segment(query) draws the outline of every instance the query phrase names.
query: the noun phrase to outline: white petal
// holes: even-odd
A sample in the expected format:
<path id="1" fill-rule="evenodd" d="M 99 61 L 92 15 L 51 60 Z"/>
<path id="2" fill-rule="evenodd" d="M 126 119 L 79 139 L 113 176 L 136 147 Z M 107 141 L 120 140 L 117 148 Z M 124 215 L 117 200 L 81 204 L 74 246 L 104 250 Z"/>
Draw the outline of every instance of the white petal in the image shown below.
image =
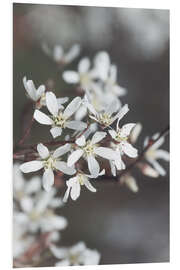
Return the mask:
<path id="1" fill-rule="evenodd" d="M 66 127 L 74 130 L 84 130 L 87 126 L 87 124 L 81 121 L 73 120 L 75 121 L 67 121 L 65 125 Z"/>
<path id="2" fill-rule="evenodd" d="M 71 187 L 68 187 L 65 193 L 63 198 L 63 202 L 66 203 L 68 199 Z"/>
<path id="3" fill-rule="evenodd" d="M 79 79 L 79 74 L 77 72 L 73 71 L 67 71 L 63 72 L 62 76 L 65 82 L 66 81 L 67 83 L 74 84 L 75 84 L 79 82 L 80 78 Z"/>
<path id="4" fill-rule="evenodd" d="M 50 249 L 53 255 L 58 259 L 62 259 L 66 257 L 68 253 L 68 249 L 66 248 L 59 248 L 52 244 L 51 246 L 50 244 Z"/>
<path id="5" fill-rule="evenodd" d="M 139 189 L 136 182 L 135 178 L 131 176 L 127 176 L 125 180 L 126 185 L 127 185 L 130 190 L 136 193 L 136 191 L 137 193 Z"/>
<path id="6" fill-rule="evenodd" d="M 116 129 L 117 128 L 118 130 L 119 122 L 129 110 L 128 106 L 126 103 L 119 112 L 114 116 L 113 121 L 114 121 L 118 118 Z"/>
<path id="7" fill-rule="evenodd" d="M 37 101 L 36 92 L 36 90 L 34 84 L 32 80 L 28 80 L 27 82 L 26 77 L 23 78 L 23 83 L 26 90 L 28 94 L 32 100 Z"/>
<path id="8" fill-rule="evenodd" d="M 85 152 L 81 149 L 77 149 L 79 150 L 76 150 L 69 155 L 71 156 L 69 156 L 67 161 L 67 165 L 70 167 L 78 161 L 83 154 Z"/>
<path id="9" fill-rule="evenodd" d="M 28 213 L 29 212 L 33 209 L 33 202 L 32 198 L 25 196 L 27 197 L 25 197 L 20 200 L 20 204 L 23 211 Z"/>
<path id="10" fill-rule="evenodd" d="M 166 171 L 164 169 L 156 160 L 152 160 L 151 163 L 157 171 L 161 176 L 165 176 L 166 175 Z"/>
<path id="11" fill-rule="evenodd" d="M 54 127 L 50 129 L 50 132 L 53 137 L 54 138 L 55 138 L 61 135 L 62 133 L 62 128 L 60 127 Z"/>
<path id="12" fill-rule="evenodd" d="M 116 65 L 111 65 L 110 68 L 110 79 L 114 84 L 116 82 L 117 76 L 117 69 Z"/>
<path id="13" fill-rule="evenodd" d="M 43 186 L 46 191 L 49 192 L 54 183 L 54 174 L 52 170 L 53 169 L 45 169 L 43 176 Z"/>
<path id="14" fill-rule="evenodd" d="M 122 129 L 121 127 L 121 132 L 120 132 L 122 137 L 126 137 L 130 135 L 131 131 L 131 130 L 137 125 L 133 123 L 130 123 L 128 124 L 123 125 Z"/>
<path id="15" fill-rule="evenodd" d="M 94 157 L 95 156 L 89 155 L 88 155 L 87 159 L 88 163 L 88 167 L 91 174 L 92 176 L 93 174 L 95 178 L 99 175 L 100 169 L 100 167 L 97 161 Z"/>
<path id="16" fill-rule="evenodd" d="M 67 97 L 63 97 L 65 98 L 57 98 L 58 106 L 59 106 L 67 102 L 68 102 L 69 98 Z"/>
<path id="17" fill-rule="evenodd" d="M 112 130 L 108 130 L 109 133 L 114 140 L 117 135 L 116 131 Z"/>
<path id="18" fill-rule="evenodd" d="M 75 181 L 71 189 L 70 195 L 71 195 L 72 200 L 76 200 L 80 195 L 80 189 L 81 189 L 80 185 L 78 181 Z"/>
<path id="19" fill-rule="evenodd" d="M 25 187 L 24 190 L 26 194 L 29 194 L 39 191 L 41 187 L 41 178 L 39 176 L 35 176 L 29 181 L 28 182 Z"/>
<path id="20" fill-rule="evenodd" d="M 128 156 L 132 158 L 136 158 L 138 156 L 138 152 L 136 148 L 135 148 L 130 144 L 127 142 L 122 142 L 121 145 L 121 147 L 124 153 Z"/>
<path id="21" fill-rule="evenodd" d="M 78 146 L 85 146 L 86 142 L 85 136 L 83 135 L 77 139 L 75 140 L 77 141 L 75 141 Z"/>
<path id="22" fill-rule="evenodd" d="M 164 143 L 165 139 L 164 137 L 161 137 L 159 140 L 154 143 L 151 147 L 153 149 L 157 149 Z M 154 135 L 153 137 L 154 141 L 156 138 Z M 158 135 L 159 137 L 159 134 Z"/>
<path id="23" fill-rule="evenodd" d="M 124 88 L 116 84 L 116 85 L 113 86 L 112 90 L 114 94 L 118 96 L 118 97 L 123 96 L 126 94 L 127 94 L 127 90 Z"/>
<path id="24" fill-rule="evenodd" d="M 105 147 L 98 147 L 95 149 L 95 153 L 100 156 L 106 159 L 113 160 L 117 159 L 118 157 L 117 153 L 113 150 L 109 148 Z"/>
<path id="25" fill-rule="evenodd" d="M 54 48 L 53 53 L 53 59 L 58 62 L 61 60 L 64 52 L 62 46 L 58 45 L 57 44 Z"/>
<path id="26" fill-rule="evenodd" d="M 49 151 L 47 147 L 41 143 L 37 145 L 37 150 L 39 154 L 42 159 L 46 159 L 49 155 Z"/>
<path id="27" fill-rule="evenodd" d="M 84 58 L 80 61 L 78 65 L 78 69 L 79 73 L 86 73 L 89 69 L 90 65 L 90 61 L 89 58 L 86 57 Z"/>
<path id="28" fill-rule="evenodd" d="M 34 119 L 38 122 L 45 125 L 51 125 L 53 124 L 53 120 L 45 114 L 40 111 L 36 109 L 34 113 Z"/>
<path id="29" fill-rule="evenodd" d="M 135 143 L 137 140 L 142 130 L 142 126 L 141 123 L 137 123 L 135 127 L 133 128 L 131 133 L 130 136 L 130 141 L 133 143 Z"/>
<path id="30" fill-rule="evenodd" d="M 104 138 L 106 137 L 107 133 L 105 132 L 96 132 L 93 136 L 91 140 L 91 143 L 94 144 L 98 143 L 99 142 Z"/>
<path id="31" fill-rule="evenodd" d="M 36 92 L 37 97 L 38 99 L 44 94 L 45 90 L 45 87 L 46 86 L 43 85 L 39 86 L 39 87 Z"/>
<path id="32" fill-rule="evenodd" d="M 151 167 L 147 164 L 143 164 L 142 169 L 141 169 L 143 174 L 148 176 L 151 177 L 156 178 L 160 175 L 159 174 L 155 169 Z"/>
<path id="33" fill-rule="evenodd" d="M 66 108 L 64 111 L 63 115 L 67 118 L 69 118 L 72 114 L 76 113 L 75 112 L 79 107 L 81 103 L 81 98 L 79 97 L 75 97 L 77 98 L 74 98 Z"/>
<path id="34" fill-rule="evenodd" d="M 116 176 L 116 169 L 115 162 L 111 160 L 109 162 L 110 164 L 111 172 L 113 176 Z"/>
<path id="35" fill-rule="evenodd" d="M 68 152 L 71 148 L 71 145 L 70 144 L 66 144 L 63 146 L 61 146 L 54 151 L 53 156 L 55 158 L 57 158 L 63 155 Z"/>
<path id="36" fill-rule="evenodd" d="M 65 174 L 70 175 L 72 175 L 76 173 L 76 170 L 72 167 L 68 167 L 66 163 L 67 162 L 60 161 L 56 161 L 54 165 L 56 169 L 60 170 L 61 171 Z"/>
<path id="37" fill-rule="evenodd" d="M 47 92 L 46 95 L 46 104 L 49 111 L 53 116 L 57 116 L 58 114 L 58 104 L 55 94 L 52 92 Z"/>
<path id="38" fill-rule="evenodd" d="M 43 162 L 41 161 L 33 160 L 35 161 L 31 161 L 24 163 L 20 166 L 20 170 L 24 173 L 34 172 L 40 170 L 42 167 L 43 169 Z"/>
<path id="39" fill-rule="evenodd" d="M 106 109 L 107 110 L 105 110 L 107 114 L 111 116 L 111 115 L 117 111 L 117 101 L 115 100 L 113 100 Z"/>
<path id="40" fill-rule="evenodd" d="M 69 63 L 70 62 L 72 61 L 79 55 L 80 51 L 80 45 L 78 44 L 74 44 L 66 54 L 65 57 L 65 62 Z"/>
<path id="41" fill-rule="evenodd" d="M 170 158 L 169 154 L 170 153 L 164 150 L 156 150 L 155 153 L 155 157 L 158 159 L 162 159 L 166 161 L 169 161 L 169 156 Z"/>
<path id="42" fill-rule="evenodd" d="M 96 192 L 96 190 L 91 184 L 88 179 L 84 179 L 84 184 L 87 188 L 88 189 L 92 192 Z"/>

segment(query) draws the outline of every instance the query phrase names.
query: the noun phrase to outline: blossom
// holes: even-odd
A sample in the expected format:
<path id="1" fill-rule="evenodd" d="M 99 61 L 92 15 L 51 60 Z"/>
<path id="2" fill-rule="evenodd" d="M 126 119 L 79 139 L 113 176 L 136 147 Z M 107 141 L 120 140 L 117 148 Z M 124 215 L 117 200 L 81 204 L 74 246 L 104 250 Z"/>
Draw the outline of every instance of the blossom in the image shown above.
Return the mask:
<path id="1" fill-rule="evenodd" d="M 52 49 L 48 47 L 49 46 L 45 43 L 43 43 L 42 46 L 43 51 L 49 56 L 52 57 L 55 62 L 59 63 L 63 63 L 67 64 L 71 62 L 79 55 L 80 51 L 80 46 L 79 44 L 75 44 L 66 52 L 64 52 L 64 50 L 62 46 L 60 45 L 55 45 Z"/>
<path id="2" fill-rule="evenodd" d="M 30 203 L 30 197 L 33 193 L 38 192 L 41 188 L 40 176 L 34 176 L 28 181 L 25 180 L 23 176 L 23 175 L 19 169 L 19 164 L 15 164 L 13 168 L 13 196 L 16 201 L 18 201 L 22 210 L 27 207 L 25 206 Z"/>
<path id="3" fill-rule="evenodd" d="M 169 161 L 169 153 L 166 151 L 158 148 L 164 143 L 165 139 L 166 138 L 162 137 L 154 143 L 145 153 L 145 158 L 155 169 L 161 176 L 163 176 L 167 173 L 166 172 L 162 166 L 161 166 L 157 160 L 158 159 L 162 159 L 166 161 Z M 148 137 L 147 137 L 144 142 L 144 147 L 146 147 L 148 145 L 149 139 Z M 158 138 L 159 134 L 157 133 L 153 135 L 152 139 L 155 140 Z"/>
<path id="4" fill-rule="evenodd" d="M 128 174 L 126 174 L 120 177 L 120 179 L 121 183 L 125 183 L 128 188 L 133 192 L 135 193 L 138 192 L 139 189 L 137 183 L 136 184 L 136 180 L 132 175 Z"/>
<path id="5" fill-rule="evenodd" d="M 55 266 L 61 266 L 80 265 L 95 265 L 99 264 L 100 258 L 100 253 L 96 250 L 92 250 L 86 247 L 85 243 L 83 242 L 79 242 L 71 247 L 68 247 L 70 248 L 64 247 L 58 248 L 57 246 L 53 245 L 50 246 L 50 249 L 52 253 L 56 258 L 60 260 L 60 261 L 55 264 Z"/>
<path id="6" fill-rule="evenodd" d="M 14 217 L 15 221 L 21 228 L 26 227 L 27 231 L 29 231 L 33 233 L 37 232 L 40 228 L 41 232 L 48 232 L 53 231 L 60 230 L 64 229 L 67 225 L 67 220 L 63 217 L 55 214 L 54 209 L 58 207 L 58 206 L 62 206 L 63 204 L 61 200 L 54 197 L 56 195 L 56 191 L 53 187 L 50 192 L 46 193 L 48 192 L 42 191 L 37 193 L 35 197 L 31 197 L 31 199 L 30 203 L 25 206 L 27 207 L 23 209 L 23 212 L 19 211 L 15 211 L 14 213 Z"/>
<path id="7" fill-rule="evenodd" d="M 106 132 L 99 132 L 97 131 L 93 136 L 91 140 L 86 141 L 86 139 L 84 135 L 83 135 L 75 141 L 76 145 L 76 150 L 72 152 L 69 156 L 67 161 L 67 165 L 70 166 L 74 165 L 82 156 L 87 160 L 88 164 L 88 168 L 92 176 L 93 174 L 95 178 L 96 177 L 97 177 L 100 171 L 100 167 L 95 157 L 97 155 L 104 158 L 109 160 L 113 160 L 117 158 L 117 156 L 116 152 L 111 149 L 107 147 L 101 147 L 97 144 L 103 139 L 104 139 L 107 134 Z"/>
<path id="8" fill-rule="evenodd" d="M 63 107 L 60 105 L 59 107 L 58 101 L 55 95 L 51 92 L 47 92 L 46 95 L 46 101 L 47 107 L 49 111 L 51 114 L 51 116 L 48 116 L 44 113 L 36 109 L 34 113 L 34 117 L 36 120 L 38 122 L 45 125 L 50 125 L 53 127 L 49 130 L 54 138 L 55 138 L 61 135 L 63 129 L 65 128 L 69 128 L 75 130 L 82 130 L 86 128 L 87 124 L 81 121 L 71 120 L 70 119 L 71 117 L 76 111 L 79 107 L 81 103 L 81 98 L 79 97 L 74 98 L 63 111 Z"/>
<path id="9" fill-rule="evenodd" d="M 27 80 L 25 76 L 23 79 L 23 83 L 26 91 L 29 98 L 33 100 L 34 102 L 38 102 L 40 105 L 44 105 L 45 99 L 45 87 L 44 85 L 40 85 L 37 90 L 36 88 L 33 81 L 31 80 Z"/>
<path id="10" fill-rule="evenodd" d="M 96 190 L 91 184 L 88 179 L 89 178 L 95 178 L 94 175 L 89 175 L 82 173 L 78 173 L 75 177 L 71 178 L 67 181 L 66 182 L 67 187 L 68 187 L 64 196 L 63 201 L 63 202 L 67 202 L 70 193 L 72 200 L 75 200 L 80 196 L 81 186 L 85 185 L 87 189 L 88 189 L 92 192 L 96 192 Z M 99 176 L 103 175 L 105 174 L 105 170 L 102 170 L 99 174 Z"/>
<path id="11" fill-rule="evenodd" d="M 48 149 L 48 148 L 41 143 L 37 145 L 37 150 L 40 157 L 39 159 L 23 163 L 20 167 L 20 170 L 24 173 L 34 172 L 44 168 L 43 179 L 43 186 L 46 191 L 49 191 L 54 183 L 54 175 L 53 170 L 58 170 L 64 173 L 64 174 L 73 175 L 76 171 L 72 166 L 68 167 L 66 163 L 66 162 L 60 160 L 60 157 L 65 154 L 69 151 L 71 147 L 70 144 L 66 144 L 63 146 L 61 146 L 54 151 L 51 155 Z"/>
<path id="12" fill-rule="evenodd" d="M 111 125 L 115 121 L 118 119 L 121 120 L 124 116 L 129 110 L 127 103 L 126 105 L 124 105 L 119 111 L 119 106 L 117 106 L 117 104 L 116 100 L 113 100 L 103 111 L 97 112 L 94 107 L 89 100 L 88 96 L 86 96 L 86 101 L 84 101 L 84 103 L 87 107 L 90 113 L 89 117 L 94 120 L 100 124 L 104 127 L 107 127 Z M 114 115 L 115 111 L 117 113 Z M 118 109 L 118 113 L 117 111 Z"/>
<path id="13" fill-rule="evenodd" d="M 81 59 L 78 65 L 78 71 L 74 71 L 70 70 L 68 71 L 64 71 L 62 75 L 63 79 L 68 83 L 73 84 L 80 84 L 80 86 L 84 89 L 91 89 L 91 88 L 93 85 L 93 81 L 97 76 L 97 74 L 94 69 L 90 70 L 90 62 L 89 58 L 85 57 L 82 59 Z"/>
<path id="14" fill-rule="evenodd" d="M 123 125 L 122 128 L 119 128 L 119 123 L 120 119 L 118 119 L 116 128 L 116 132 L 115 130 L 108 130 L 109 133 L 115 142 L 111 144 L 113 148 L 116 151 L 119 158 L 110 163 L 111 167 L 111 170 L 113 175 L 116 175 L 116 167 L 118 171 L 119 170 L 125 169 L 125 165 L 122 159 L 122 155 L 125 154 L 131 158 L 136 158 L 137 156 L 137 149 L 136 149 L 128 142 L 131 131 L 136 124 L 134 124 L 132 123 Z"/>

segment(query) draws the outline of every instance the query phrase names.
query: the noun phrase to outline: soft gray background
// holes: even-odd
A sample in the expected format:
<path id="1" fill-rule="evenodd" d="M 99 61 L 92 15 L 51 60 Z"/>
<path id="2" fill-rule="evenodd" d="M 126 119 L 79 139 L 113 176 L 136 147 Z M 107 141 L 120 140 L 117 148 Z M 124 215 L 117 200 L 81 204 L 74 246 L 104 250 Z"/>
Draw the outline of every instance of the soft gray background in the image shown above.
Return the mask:
<path id="1" fill-rule="evenodd" d="M 144 136 L 152 134 L 165 128 L 169 121 L 169 12 L 165 10 L 156 10 L 113 8 L 79 7 L 68 7 L 62 6 L 40 5 L 14 4 L 14 80 L 13 84 L 14 90 L 14 106 L 13 110 L 14 124 L 14 143 L 20 137 L 22 118 L 21 113 L 27 101 L 22 81 L 24 75 L 33 80 L 37 86 L 54 77 L 56 83 L 55 90 L 59 96 L 65 96 L 69 90 L 69 95 L 73 95 L 73 89 L 64 83 L 56 66 L 41 50 L 40 45 L 43 40 L 51 45 L 60 43 L 67 49 L 75 42 L 79 42 L 82 46 L 81 56 L 92 56 L 99 50 L 108 50 L 113 63 L 118 65 L 118 83 L 128 89 L 128 95 L 122 99 L 123 103 L 128 103 L 131 110 L 124 121 L 141 122 L 144 126 L 138 145 L 140 150 Z M 135 175 L 140 188 L 139 194 L 133 194 L 125 187 L 121 187 L 114 183 L 95 183 L 98 190 L 96 194 L 83 190 L 78 201 L 68 203 L 65 208 L 61 209 L 60 213 L 67 217 L 69 221 L 69 227 L 63 232 L 61 243 L 65 245 L 73 244 L 80 240 L 84 240 L 90 248 L 97 248 L 102 254 L 101 264 L 108 264 L 148 262 L 164 262 L 169 260 L 169 176 L 157 179 L 151 179 L 143 176 L 135 170 Z M 44 141 L 51 138 L 47 128 L 35 124 L 30 141 L 36 143 L 43 137 Z M 77 68 L 78 59 L 68 68 Z M 163 148 L 168 150 L 168 137 Z M 162 162 L 163 166 L 168 170 L 168 165 Z M 47 267 L 52 262 L 44 262 Z"/>

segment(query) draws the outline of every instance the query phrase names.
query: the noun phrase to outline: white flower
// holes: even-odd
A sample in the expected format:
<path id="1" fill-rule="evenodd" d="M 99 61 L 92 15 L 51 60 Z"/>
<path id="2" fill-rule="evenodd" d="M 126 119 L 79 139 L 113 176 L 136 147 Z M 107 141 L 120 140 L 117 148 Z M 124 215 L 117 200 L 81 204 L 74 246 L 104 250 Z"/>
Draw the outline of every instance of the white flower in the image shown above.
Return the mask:
<path id="1" fill-rule="evenodd" d="M 99 79 L 104 82 L 108 79 L 108 77 L 110 66 L 110 58 L 107 52 L 103 51 L 98 52 L 95 56 L 94 61 L 94 69 L 95 69 Z"/>
<path id="2" fill-rule="evenodd" d="M 137 149 L 136 149 L 128 142 L 131 131 L 136 124 L 131 124 L 133 123 L 123 125 L 123 127 L 121 128 L 119 128 L 119 123 L 120 119 L 118 119 L 116 128 L 116 132 L 115 130 L 108 130 L 109 133 L 115 142 L 116 143 L 112 143 L 112 146 L 115 151 L 116 151 L 119 158 L 110 163 L 111 167 L 112 174 L 115 175 L 116 175 L 116 167 L 118 171 L 119 170 L 125 169 L 125 165 L 123 161 L 122 160 L 122 155 L 125 154 L 131 158 L 136 158 L 137 156 Z"/>
<path id="3" fill-rule="evenodd" d="M 26 233 L 27 231 L 27 227 L 25 226 L 20 226 L 19 223 L 14 220 L 13 221 L 13 258 L 17 258 L 27 251 L 28 249 L 34 241 L 35 239 L 35 237 Z"/>
<path id="4" fill-rule="evenodd" d="M 42 47 L 43 51 L 49 56 L 52 57 L 55 62 L 59 63 L 63 63 L 67 64 L 71 62 L 79 55 L 80 51 L 80 45 L 78 44 L 74 44 L 65 54 L 63 47 L 59 45 L 54 46 L 53 49 L 50 49 L 45 42 L 44 44 L 43 42 Z"/>
<path id="5" fill-rule="evenodd" d="M 56 170 L 62 171 L 65 174 L 72 175 L 77 171 L 72 167 L 68 167 L 66 163 L 66 162 L 60 160 L 60 157 L 65 154 L 69 151 L 71 147 L 68 143 L 63 146 L 61 146 L 54 151 L 51 155 L 48 149 L 48 148 L 41 143 L 37 145 L 37 150 L 39 154 L 40 158 L 40 159 L 27 162 L 23 163 L 20 167 L 20 170 L 24 173 L 34 172 L 44 168 L 43 179 L 43 186 L 46 191 L 49 191 L 54 183 L 54 175 L 53 171 Z"/>
<path id="6" fill-rule="evenodd" d="M 123 118 L 125 114 L 129 111 L 128 105 L 127 104 L 125 105 L 119 110 L 119 105 L 118 105 L 116 100 L 113 100 L 103 111 L 99 112 L 96 111 L 94 107 L 89 100 L 89 99 L 86 95 L 86 99 L 84 102 L 91 114 L 88 116 L 92 119 L 99 123 L 104 127 L 107 127 L 111 125 L 115 120 L 119 119 L 119 120 Z M 116 113 L 116 114 L 113 113 L 117 112 Z M 118 113 L 117 111 L 118 109 Z"/>
<path id="7" fill-rule="evenodd" d="M 72 200 L 78 200 L 76 199 L 80 196 L 81 186 L 85 185 L 87 189 L 88 189 L 92 192 L 96 192 L 96 190 L 91 184 L 88 179 L 89 178 L 95 178 L 94 175 L 89 175 L 82 173 L 78 173 L 75 177 L 71 178 L 67 181 L 66 182 L 67 187 L 68 187 L 64 196 L 63 201 L 63 202 L 67 202 L 70 193 Z M 102 170 L 99 174 L 99 176 L 103 175 L 105 174 L 105 170 Z"/>
<path id="8" fill-rule="evenodd" d="M 39 191 L 41 188 L 41 183 L 40 178 L 39 176 L 35 176 L 30 179 L 31 180 L 26 181 L 23 176 L 20 170 L 19 169 L 19 164 L 15 164 L 13 168 L 13 196 L 15 200 L 19 202 L 20 205 L 22 210 L 26 208 L 26 206 L 30 204 L 31 202 L 30 196 L 34 193 Z"/>
<path id="9" fill-rule="evenodd" d="M 93 81 L 97 76 L 97 74 L 94 69 L 90 70 L 90 62 L 89 58 L 85 57 L 86 58 L 81 59 L 78 65 L 78 71 L 71 71 L 73 70 L 68 71 L 64 71 L 62 75 L 64 80 L 68 83 L 73 84 L 78 84 L 84 89 L 91 89 L 91 88 L 93 85 Z"/>
<path id="10" fill-rule="evenodd" d="M 23 83 L 26 91 L 30 99 L 31 99 L 35 102 L 39 102 L 39 104 L 44 105 L 45 95 L 45 86 L 43 85 L 41 85 L 37 88 L 39 89 L 36 89 L 34 84 L 32 80 L 27 80 L 25 76 L 23 79 Z"/>
<path id="11" fill-rule="evenodd" d="M 33 233 L 37 232 L 39 229 L 43 232 L 48 232 L 56 230 L 60 230 L 64 229 L 67 225 L 67 220 L 63 217 L 55 214 L 53 208 L 56 208 L 58 206 L 62 206 L 63 204 L 60 198 L 57 202 L 57 198 L 53 198 L 56 194 L 56 191 L 53 187 L 50 192 L 40 191 L 42 192 L 37 193 L 35 197 L 31 197 L 31 204 L 27 205 L 23 212 L 15 212 L 14 215 L 15 222 L 17 222 L 21 228 L 26 227 L 27 231 L 29 231 Z"/>
<path id="12" fill-rule="evenodd" d="M 99 164 L 96 159 L 96 155 L 104 158 L 110 160 L 115 160 L 117 157 L 117 153 L 111 149 L 106 147 L 99 147 L 97 143 L 98 143 L 108 134 L 105 132 L 96 132 L 93 136 L 91 140 L 86 141 L 86 140 L 85 136 L 82 136 L 76 140 L 77 149 L 70 154 L 67 162 L 68 166 L 71 166 L 75 164 L 82 156 L 87 160 L 90 173 L 96 178 L 100 172 L 100 168 Z"/>
<path id="13" fill-rule="evenodd" d="M 51 116 L 48 116 L 44 113 L 38 110 L 35 110 L 34 115 L 35 120 L 38 122 L 45 125 L 51 125 L 52 127 L 50 131 L 53 137 L 55 138 L 61 135 L 62 131 L 62 129 L 67 128 L 69 128 L 75 130 L 82 130 L 86 128 L 87 124 L 81 121 L 71 120 L 70 119 L 71 117 L 76 111 L 79 107 L 81 103 L 81 98 L 79 97 L 74 98 L 64 110 L 64 112 L 62 106 L 59 105 L 56 96 L 51 92 L 47 92 L 46 95 L 46 101 L 47 107 L 49 111 L 51 114 Z"/>
<path id="14" fill-rule="evenodd" d="M 162 166 L 157 162 L 157 159 L 162 159 L 166 161 L 169 161 L 169 153 L 166 151 L 158 148 L 164 143 L 165 139 L 166 138 L 162 137 L 157 141 L 146 151 L 145 156 L 146 160 L 151 164 L 160 175 L 164 176 L 166 173 L 166 172 Z M 146 147 L 148 145 L 149 139 L 148 137 L 147 137 L 144 142 L 144 147 Z M 158 133 L 153 135 L 152 139 L 154 139 L 154 140 L 158 138 L 159 134 Z"/>
<path id="15" fill-rule="evenodd" d="M 61 266 L 80 265 L 95 265 L 99 264 L 100 258 L 100 253 L 96 250 L 92 250 L 87 248 L 84 242 L 80 242 L 75 245 L 69 248 L 64 247 L 58 248 L 57 246 L 53 245 L 50 246 L 51 251 L 56 258 L 60 260 L 60 262 L 58 262 L 54 265 L 57 266 Z"/>

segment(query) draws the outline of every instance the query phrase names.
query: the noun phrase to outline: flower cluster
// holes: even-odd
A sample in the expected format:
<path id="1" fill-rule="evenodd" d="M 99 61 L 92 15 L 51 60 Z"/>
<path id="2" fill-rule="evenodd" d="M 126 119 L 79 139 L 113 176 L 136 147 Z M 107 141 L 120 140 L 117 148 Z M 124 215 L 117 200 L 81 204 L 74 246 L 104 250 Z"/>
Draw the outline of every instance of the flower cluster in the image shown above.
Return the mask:
<path id="1" fill-rule="evenodd" d="M 143 154 L 144 161 L 138 159 L 138 151 L 135 145 L 142 128 L 141 124 L 131 123 L 124 123 L 125 116 L 130 110 L 128 104 L 123 104 L 120 98 L 126 94 L 127 90 L 119 85 L 117 78 L 117 66 L 111 61 L 107 52 L 103 51 L 97 53 L 92 61 L 87 57 L 81 58 L 76 71 L 70 70 L 63 71 L 62 77 L 65 82 L 74 86 L 77 96 L 71 99 L 58 96 L 57 92 L 47 89 L 46 85 L 41 85 L 36 89 L 34 82 L 23 77 L 23 82 L 26 93 L 33 103 L 33 119 L 39 124 L 44 125 L 51 139 L 47 142 L 41 141 L 34 145 L 22 148 L 14 157 L 24 162 L 14 165 L 14 187 L 13 191 L 14 197 L 14 258 L 23 261 L 27 257 L 28 251 L 34 244 L 39 234 L 44 247 L 48 247 L 51 254 L 58 260 L 55 265 L 75 265 L 98 264 L 100 260 L 100 255 L 98 251 L 88 249 L 84 242 L 80 242 L 71 247 L 59 247 L 60 233 L 68 224 L 67 219 L 57 214 L 56 209 L 62 207 L 68 201 L 69 197 L 74 201 L 78 199 L 84 186 L 91 192 L 96 193 L 95 180 L 103 176 L 118 180 L 126 185 L 134 192 L 138 192 L 138 186 L 135 179 L 128 170 L 128 166 L 134 160 L 135 164 L 143 174 L 153 177 L 163 176 L 166 172 L 156 159 L 163 159 L 169 162 L 169 153 L 158 148 L 164 143 L 164 138 L 156 134 L 150 139 L 146 138 L 143 146 L 146 150 Z M 43 43 L 43 49 L 47 55 L 60 65 L 66 66 L 79 55 L 80 47 L 76 43 L 66 54 L 60 45 L 51 49 Z M 59 198 L 56 182 L 58 176 L 67 187 L 63 198 Z M 42 251 L 40 246 L 39 256 Z"/>

